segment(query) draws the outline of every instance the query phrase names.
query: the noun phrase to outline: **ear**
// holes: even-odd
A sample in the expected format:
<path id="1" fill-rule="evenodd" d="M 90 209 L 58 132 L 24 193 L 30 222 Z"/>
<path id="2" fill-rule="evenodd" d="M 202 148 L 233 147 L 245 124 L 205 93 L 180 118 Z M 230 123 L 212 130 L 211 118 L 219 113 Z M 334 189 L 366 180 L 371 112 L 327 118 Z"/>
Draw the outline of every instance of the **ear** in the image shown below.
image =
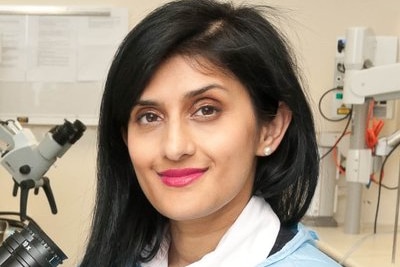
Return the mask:
<path id="1" fill-rule="evenodd" d="M 265 122 L 261 127 L 260 132 L 260 138 L 259 143 L 257 149 L 257 156 L 267 156 L 271 154 L 276 150 L 284 136 L 292 118 L 292 113 L 285 103 L 280 102 L 275 116 L 272 121 Z"/>

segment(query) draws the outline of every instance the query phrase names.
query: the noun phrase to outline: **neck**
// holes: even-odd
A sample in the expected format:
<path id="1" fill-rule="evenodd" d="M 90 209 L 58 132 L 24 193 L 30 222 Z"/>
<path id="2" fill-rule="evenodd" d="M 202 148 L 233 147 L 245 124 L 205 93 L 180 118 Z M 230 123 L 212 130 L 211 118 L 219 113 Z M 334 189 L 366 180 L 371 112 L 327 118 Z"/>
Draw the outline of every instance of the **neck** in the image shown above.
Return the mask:
<path id="1" fill-rule="evenodd" d="M 169 260 L 169 267 L 175 267 L 186 266 L 201 259 L 205 255 L 213 251 L 217 246 L 219 242 L 228 229 L 230 228 L 247 204 L 248 200 L 246 201 L 242 201 L 240 206 L 238 203 L 230 203 L 225 206 L 218 212 L 204 218 L 188 221 L 170 221 L 170 227 L 171 241 L 168 258 Z"/>

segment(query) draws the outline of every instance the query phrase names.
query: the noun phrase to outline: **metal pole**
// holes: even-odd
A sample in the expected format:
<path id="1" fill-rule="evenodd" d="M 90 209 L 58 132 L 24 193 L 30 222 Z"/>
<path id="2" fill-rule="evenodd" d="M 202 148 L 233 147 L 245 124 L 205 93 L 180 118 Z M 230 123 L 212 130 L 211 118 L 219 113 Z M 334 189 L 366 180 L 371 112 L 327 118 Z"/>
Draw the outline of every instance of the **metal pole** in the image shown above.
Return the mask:
<path id="1" fill-rule="evenodd" d="M 346 210 L 344 224 L 344 232 L 350 234 L 357 234 L 360 232 L 361 210 L 362 196 L 363 184 L 359 182 L 355 182 L 347 179 L 347 191 Z M 362 150 L 366 148 L 365 137 L 365 130 L 367 126 L 367 117 L 369 104 L 369 100 L 364 102 L 366 103 L 362 104 L 353 105 L 352 118 L 352 127 L 350 139 L 350 149 L 358 150 Z M 347 175 L 355 175 L 353 174 L 346 174 Z"/>
<path id="2" fill-rule="evenodd" d="M 398 226 L 399 214 L 400 196 L 400 167 L 399 170 L 398 180 L 397 187 L 397 200 L 395 214 L 394 234 L 393 238 L 392 255 L 392 262 L 394 265 L 396 258 L 396 254 L 397 240 Z"/>

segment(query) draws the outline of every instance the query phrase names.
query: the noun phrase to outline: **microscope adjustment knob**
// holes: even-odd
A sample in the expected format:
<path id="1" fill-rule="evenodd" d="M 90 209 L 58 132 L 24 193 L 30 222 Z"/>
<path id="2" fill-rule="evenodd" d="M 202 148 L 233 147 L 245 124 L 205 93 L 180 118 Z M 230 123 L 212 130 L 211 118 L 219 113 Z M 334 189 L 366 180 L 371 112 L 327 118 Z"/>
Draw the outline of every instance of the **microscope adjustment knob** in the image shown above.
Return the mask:
<path id="1" fill-rule="evenodd" d="M 22 174 L 26 174 L 25 175 L 30 173 L 31 171 L 31 169 L 29 165 L 24 165 L 19 168 L 19 172 Z"/>

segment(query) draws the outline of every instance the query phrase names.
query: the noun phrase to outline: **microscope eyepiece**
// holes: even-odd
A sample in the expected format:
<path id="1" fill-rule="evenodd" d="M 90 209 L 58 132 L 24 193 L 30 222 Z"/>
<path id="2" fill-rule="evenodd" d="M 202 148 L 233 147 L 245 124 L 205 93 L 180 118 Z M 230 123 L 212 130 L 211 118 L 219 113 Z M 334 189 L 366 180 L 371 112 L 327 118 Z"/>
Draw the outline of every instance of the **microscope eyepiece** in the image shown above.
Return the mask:
<path id="1" fill-rule="evenodd" d="M 69 142 L 72 144 L 73 144 L 81 138 L 83 134 L 86 129 L 86 127 L 81 121 L 77 120 L 75 120 L 73 124 L 75 131 L 75 135 L 71 138 Z"/>
<path id="2" fill-rule="evenodd" d="M 77 120 L 74 121 L 74 123 L 68 122 L 70 121 L 65 120 L 64 124 L 60 125 L 57 126 L 50 130 L 53 136 L 53 138 L 59 145 L 63 146 L 68 143 L 73 144 L 77 141 L 82 137 L 83 133 L 86 129 L 86 127 L 81 121 Z"/>
<path id="3" fill-rule="evenodd" d="M 51 130 L 52 134 L 53 134 L 53 138 L 59 145 L 64 146 L 70 139 L 72 137 L 70 136 L 75 134 L 75 130 L 73 124 L 70 122 L 66 120 L 63 124 L 56 127 Z"/>

